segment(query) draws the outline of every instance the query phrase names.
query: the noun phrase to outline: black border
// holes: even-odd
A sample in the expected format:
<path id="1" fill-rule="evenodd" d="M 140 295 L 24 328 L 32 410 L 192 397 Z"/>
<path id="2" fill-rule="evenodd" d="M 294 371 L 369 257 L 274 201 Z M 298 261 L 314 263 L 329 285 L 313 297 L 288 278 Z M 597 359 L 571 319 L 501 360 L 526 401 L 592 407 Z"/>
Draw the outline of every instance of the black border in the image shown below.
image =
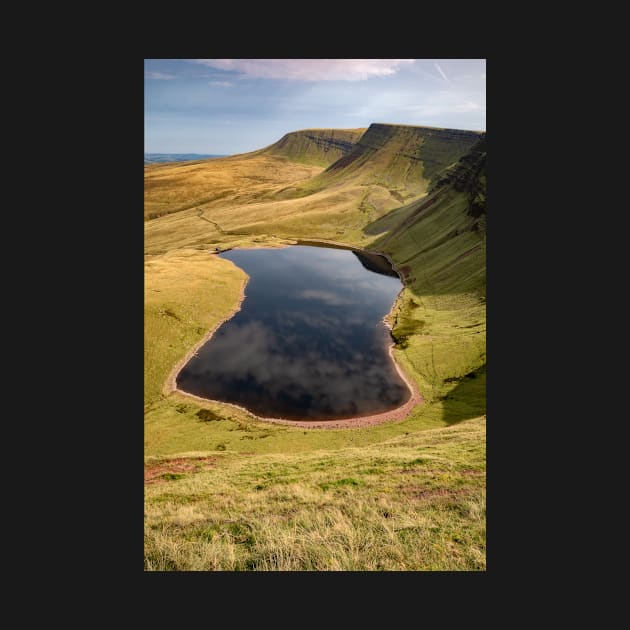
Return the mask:
<path id="1" fill-rule="evenodd" d="M 475 34 L 478 43 L 467 50 L 442 43 L 429 50 L 430 44 L 383 45 L 360 55 L 352 44 L 305 52 L 304 45 L 284 46 L 281 54 L 264 46 L 243 46 L 241 42 L 197 51 L 150 46 L 139 56 L 108 61 L 105 76 L 116 78 L 82 94 L 88 113 L 78 123 L 85 128 L 82 157 L 73 156 L 72 179 L 80 178 L 85 186 L 71 190 L 87 201 L 70 220 L 74 229 L 83 229 L 85 246 L 73 248 L 68 269 L 89 266 L 97 291 L 78 294 L 88 325 L 80 328 L 87 352 L 95 328 L 103 335 L 98 347 L 106 358 L 90 364 L 83 377 L 87 385 L 78 425 L 90 455 L 81 459 L 81 468 L 95 480 L 98 499 L 90 512 L 89 520 L 100 525 L 97 541 L 100 557 L 119 572 L 143 573 L 140 469 L 143 439 L 141 417 L 143 365 L 143 275 L 142 266 L 143 222 L 138 209 L 144 197 L 138 145 L 143 141 L 143 82 L 143 58 L 252 57 L 304 57 L 487 58 L 488 74 L 489 131 L 490 158 L 488 168 L 488 354 L 490 361 L 488 392 L 488 571 L 475 575 L 509 574 L 528 564 L 538 540 L 534 533 L 540 528 L 539 494 L 531 488 L 543 480 L 531 453 L 550 454 L 540 436 L 545 419 L 544 404 L 535 394 L 545 367 L 537 351 L 541 344 L 537 330 L 531 327 L 531 319 L 541 316 L 530 302 L 540 295 L 540 281 L 549 271 L 549 262 L 538 249 L 542 232 L 545 253 L 555 245 L 544 237 L 544 224 L 552 220 L 540 207 L 540 196 L 523 194 L 531 187 L 531 165 L 534 158 L 540 170 L 553 166 L 553 157 L 541 149 L 539 120 L 522 111 L 522 66 L 497 51 L 490 55 L 480 33 Z M 429 572 L 374 578 L 391 585 L 436 579 Z M 207 573 L 202 580 L 206 584 L 235 584 L 233 575 Z M 309 584 L 329 585 L 338 576 L 308 574 Z M 94 401 L 94 383 L 108 383 Z M 276 577 L 255 581 L 278 584 Z M 91 108 L 97 100 L 99 107 L 95 116 Z M 280 580 L 285 588 L 292 578 Z"/>

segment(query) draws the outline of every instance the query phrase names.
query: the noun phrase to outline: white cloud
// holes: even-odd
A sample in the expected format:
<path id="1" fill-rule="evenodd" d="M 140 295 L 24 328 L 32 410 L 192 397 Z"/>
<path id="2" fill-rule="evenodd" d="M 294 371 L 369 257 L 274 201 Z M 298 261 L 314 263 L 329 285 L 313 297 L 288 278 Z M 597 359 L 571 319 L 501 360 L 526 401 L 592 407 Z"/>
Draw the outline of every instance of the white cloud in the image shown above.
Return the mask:
<path id="1" fill-rule="evenodd" d="M 198 59 L 194 62 L 218 69 L 237 72 L 248 78 L 287 79 L 305 81 L 327 81 L 334 80 L 356 81 L 365 80 L 371 77 L 387 76 L 395 74 L 402 66 L 414 63 L 414 59 Z"/>
<path id="2" fill-rule="evenodd" d="M 210 81 L 209 84 L 210 85 L 218 87 L 232 87 L 234 84 L 232 82 L 226 81 Z"/>
<path id="3" fill-rule="evenodd" d="M 166 80 L 170 80 L 175 78 L 175 76 L 170 74 L 157 71 L 145 71 L 145 78 L 147 79 Z"/>
<path id="4" fill-rule="evenodd" d="M 428 91 L 421 93 L 399 93 L 383 91 L 359 106 L 350 108 L 347 114 L 363 124 L 384 121 L 405 124 L 410 124 L 467 129 L 485 128 L 485 114 L 486 108 L 485 95 L 477 90 L 456 89 L 452 82 L 447 83 L 440 80 L 445 89 Z"/>
<path id="5" fill-rule="evenodd" d="M 480 105 L 472 101 L 465 101 L 465 102 L 458 105 L 454 108 L 458 111 L 470 111 L 482 109 Z"/>
<path id="6" fill-rule="evenodd" d="M 335 293 L 323 290 L 304 290 L 297 293 L 298 297 L 305 299 L 322 301 L 326 304 L 333 306 L 344 305 L 351 305 L 356 303 L 355 301 L 341 296 Z"/>
<path id="7" fill-rule="evenodd" d="M 448 79 L 442 69 L 438 63 L 434 63 L 436 68 L 444 79 L 448 81 Z"/>

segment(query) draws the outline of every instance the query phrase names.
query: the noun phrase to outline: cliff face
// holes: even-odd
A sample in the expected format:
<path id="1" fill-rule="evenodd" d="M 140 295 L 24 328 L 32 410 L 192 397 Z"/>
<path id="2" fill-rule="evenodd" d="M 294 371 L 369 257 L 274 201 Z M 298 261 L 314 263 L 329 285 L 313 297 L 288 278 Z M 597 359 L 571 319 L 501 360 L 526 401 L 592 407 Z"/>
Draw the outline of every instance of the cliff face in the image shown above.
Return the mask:
<path id="1" fill-rule="evenodd" d="M 351 151 L 365 131 L 364 127 L 359 129 L 321 129 L 303 130 L 285 134 L 279 141 L 268 147 L 264 151 L 269 154 L 286 157 L 291 161 L 322 166 L 328 166 Z"/>
<path id="2" fill-rule="evenodd" d="M 465 293 L 485 296 L 485 246 L 487 219 L 486 204 L 486 157 L 487 153 L 485 134 L 480 134 L 473 145 L 458 161 L 439 173 L 428 194 L 411 203 L 396 209 L 364 228 L 364 233 L 380 236 L 372 245 L 376 249 L 391 253 L 403 265 L 402 270 L 409 285 L 429 284 L 422 291 Z M 423 270 L 422 277 L 416 276 L 415 270 Z"/>
<path id="3" fill-rule="evenodd" d="M 389 187 L 412 187 L 417 192 L 426 190 L 444 168 L 455 162 L 477 142 L 482 134 L 474 131 L 373 123 L 359 140 L 351 151 L 329 166 L 324 173 L 336 178 L 343 173 L 363 173 L 370 178 Z"/>
<path id="4" fill-rule="evenodd" d="M 476 144 L 451 168 L 444 171 L 438 178 L 431 192 L 451 185 L 455 191 L 467 193 L 468 203 L 467 215 L 478 218 L 486 213 L 486 139 L 484 134 Z"/>

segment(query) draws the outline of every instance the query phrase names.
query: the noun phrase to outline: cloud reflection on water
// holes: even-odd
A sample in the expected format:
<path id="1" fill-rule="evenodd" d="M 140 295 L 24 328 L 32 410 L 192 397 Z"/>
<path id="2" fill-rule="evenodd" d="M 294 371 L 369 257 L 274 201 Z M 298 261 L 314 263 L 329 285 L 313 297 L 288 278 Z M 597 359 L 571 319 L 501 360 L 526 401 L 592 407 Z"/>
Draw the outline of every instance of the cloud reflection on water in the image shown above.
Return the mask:
<path id="1" fill-rule="evenodd" d="M 379 275 L 364 268 L 349 251 L 299 246 L 280 250 L 233 250 L 224 254 L 251 275 L 241 310 L 222 326 L 180 373 L 178 383 L 180 389 L 205 397 L 239 404 L 262 416 L 273 417 L 325 419 L 375 413 L 399 406 L 408 398 L 408 390 L 395 370 L 387 351 L 388 333 L 380 320 L 390 308 L 401 286 L 399 279 Z"/>

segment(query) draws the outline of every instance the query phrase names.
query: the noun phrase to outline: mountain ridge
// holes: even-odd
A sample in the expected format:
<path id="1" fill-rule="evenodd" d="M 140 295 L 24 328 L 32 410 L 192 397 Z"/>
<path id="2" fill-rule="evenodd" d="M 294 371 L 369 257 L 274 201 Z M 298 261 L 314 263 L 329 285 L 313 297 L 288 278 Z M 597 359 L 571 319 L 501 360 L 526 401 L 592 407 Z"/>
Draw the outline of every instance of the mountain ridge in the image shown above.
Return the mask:
<path id="1" fill-rule="evenodd" d="M 286 134 L 276 142 L 261 150 L 262 153 L 280 156 L 300 162 L 322 166 L 328 166 L 344 155 L 350 152 L 366 130 L 365 128 L 347 129 L 320 129 L 314 128 L 294 131 Z"/>

